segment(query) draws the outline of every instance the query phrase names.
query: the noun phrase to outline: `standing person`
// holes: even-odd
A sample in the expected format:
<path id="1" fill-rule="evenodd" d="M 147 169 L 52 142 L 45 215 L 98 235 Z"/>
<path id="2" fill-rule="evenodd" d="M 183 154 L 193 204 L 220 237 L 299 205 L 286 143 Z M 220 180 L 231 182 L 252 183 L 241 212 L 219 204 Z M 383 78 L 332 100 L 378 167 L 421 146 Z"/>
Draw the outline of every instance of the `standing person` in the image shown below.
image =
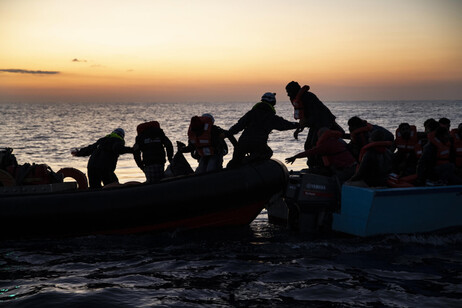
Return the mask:
<path id="1" fill-rule="evenodd" d="M 275 93 L 267 92 L 262 97 L 260 102 L 253 106 L 253 108 L 240 118 L 237 123 L 232 126 L 228 131 L 229 134 L 233 135 L 243 131 L 234 150 L 233 157 L 228 166 L 233 167 L 238 166 L 245 162 L 268 159 L 272 157 L 273 153 L 271 149 L 267 144 L 270 132 L 274 129 L 281 131 L 295 129 L 299 127 L 298 123 L 288 121 L 281 117 L 276 115 L 276 111 L 274 107 L 276 103 Z"/>
<path id="2" fill-rule="evenodd" d="M 309 127 L 309 131 L 303 149 L 308 150 L 316 146 L 318 136 L 317 132 L 322 127 L 327 127 L 328 129 L 340 131 L 342 135 L 346 132 L 335 122 L 336 117 L 332 113 L 319 99 L 316 95 L 309 91 L 310 87 L 306 85 L 301 87 L 298 82 L 292 81 L 286 85 L 286 90 L 294 109 L 294 118 L 299 120 L 300 126 L 294 133 L 294 136 L 297 140 L 298 133 L 302 131 L 305 127 Z M 322 159 L 318 156 L 310 156 L 307 163 L 310 167 L 315 166 L 322 166 Z"/>
<path id="3" fill-rule="evenodd" d="M 166 155 L 170 163 L 172 161 L 173 153 L 173 145 L 169 138 L 167 137 L 157 121 L 152 121 L 137 125 L 137 135 L 135 143 L 133 147 L 134 153 L 134 158 L 138 167 L 145 173 L 147 183 L 155 183 L 160 181 L 164 176 L 164 168 L 166 161 Z"/>
<path id="4" fill-rule="evenodd" d="M 224 138 L 227 137 L 233 145 L 237 142 L 233 136 L 228 136 L 227 132 L 214 124 L 215 121 L 213 116 L 209 113 L 205 113 L 201 117 L 197 116 L 192 116 L 188 132 L 189 141 L 188 146 L 181 149 L 181 153 L 192 152 L 196 152 L 195 154 L 199 156 L 199 164 L 195 172 L 200 173 L 208 172 L 222 169 L 223 158 L 228 152 L 228 148 Z"/>
<path id="5" fill-rule="evenodd" d="M 126 147 L 124 139 L 125 133 L 122 128 L 117 128 L 108 135 L 96 141 L 95 143 L 81 149 L 72 151 L 71 154 L 79 157 L 86 156 L 90 156 L 87 166 L 90 188 L 101 188 L 101 181 L 105 185 L 116 182 L 118 182 L 118 179 L 114 171 L 115 171 L 119 155 L 127 153 L 133 153 L 132 148 Z"/>

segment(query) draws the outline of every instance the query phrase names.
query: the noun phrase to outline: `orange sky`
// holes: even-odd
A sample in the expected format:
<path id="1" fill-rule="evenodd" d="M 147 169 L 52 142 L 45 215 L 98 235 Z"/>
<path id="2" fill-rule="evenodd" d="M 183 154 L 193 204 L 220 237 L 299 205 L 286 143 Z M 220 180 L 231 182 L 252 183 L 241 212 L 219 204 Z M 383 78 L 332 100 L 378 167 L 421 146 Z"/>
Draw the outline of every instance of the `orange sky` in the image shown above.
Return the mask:
<path id="1" fill-rule="evenodd" d="M 1 0 L 0 9 L 0 102 L 213 102 L 256 101 L 267 91 L 277 92 L 279 100 L 286 98 L 283 86 L 292 79 L 308 85 L 324 101 L 344 100 L 462 99 L 462 0 L 375 0 L 279 1 L 233 1 L 226 3 L 219 1 L 133 1 L 111 0 L 94 1 L 42 0 Z"/>

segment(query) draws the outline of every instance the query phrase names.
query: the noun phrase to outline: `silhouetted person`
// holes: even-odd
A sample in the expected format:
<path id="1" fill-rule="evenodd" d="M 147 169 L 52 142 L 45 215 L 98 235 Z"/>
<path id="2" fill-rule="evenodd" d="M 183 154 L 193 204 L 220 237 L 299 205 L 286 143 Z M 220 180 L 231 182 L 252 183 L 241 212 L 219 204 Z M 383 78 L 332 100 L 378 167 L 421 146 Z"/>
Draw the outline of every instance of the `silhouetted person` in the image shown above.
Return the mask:
<path id="1" fill-rule="evenodd" d="M 306 85 L 302 87 L 296 81 L 291 81 L 286 86 L 286 90 L 291 102 L 294 107 L 294 118 L 299 120 L 300 128 L 295 131 L 294 136 L 297 140 L 298 133 L 302 131 L 304 127 L 308 127 L 309 131 L 304 146 L 305 151 L 315 147 L 318 137 L 317 131 L 322 127 L 327 127 L 328 129 L 340 131 L 343 135 L 344 131 L 335 121 L 336 117 L 332 113 L 318 98 L 316 95 L 309 91 L 310 87 Z M 307 163 L 310 167 L 317 166 L 322 166 L 322 159 L 318 156 L 310 156 Z"/>
<path id="2" fill-rule="evenodd" d="M 356 161 L 355 159 L 347 148 L 347 144 L 342 138 L 342 134 L 340 131 L 330 130 L 324 127 L 318 130 L 318 136 L 319 138 L 315 147 L 291 157 L 286 158 L 286 163 L 293 163 L 297 158 L 308 157 L 317 155 L 322 157 L 323 167 L 314 168 L 310 168 L 315 173 L 326 175 L 328 176 L 335 175 L 339 178 L 340 182 L 344 182 L 354 174 L 356 165 Z M 322 171 L 318 172 L 316 171 L 322 168 Z"/>
<path id="3" fill-rule="evenodd" d="M 159 182 L 164 176 L 164 170 L 167 156 L 169 162 L 172 162 L 173 152 L 173 145 L 169 138 L 167 137 L 157 121 L 153 121 L 139 124 L 137 130 L 137 135 L 135 143 L 133 147 L 134 153 L 134 158 L 138 167 L 145 173 L 147 183 L 152 183 Z"/>
<path id="4" fill-rule="evenodd" d="M 117 183 L 118 179 L 114 171 L 115 171 L 119 155 L 127 153 L 133 153 L 132 148 L 126 147 L 124 139 L 125 133 L 122 128 L 117 128 L 110 134 L 100 139 L 93 144 L 70 153 L 75 156 L 90 156 L 87 166 L 89 183 L 90 188 L 101 188 L 101 181 L 105 185 L 116 182 Z"/>
<path id="5" fill-rule="evenodd" d="M 189 142 L 187 147 L 180 150 L 184 153 L 187 152 L 195 152 L 195 156 L 199 158 L 199 164 L 195 172 L 198 173 L 208 172 L 223 169 L 223 158 L 228 152 L 228 148 L 224 138 L 227 137 L 233 145 L 237 143 L 234 137 L 227 134 L 227 132 L 218 126 L 214 125 L 214 117 L 208 113 L 204 113 L 201 117 L 195 116 L 191 118 L 190 126 L 188 130 L 188 134 Z"/>
<path id="6" fill-rule="evenodd" d="M 358 160 L 360 152 L 363 147 L 368 144 L 372 133 L 376 131 L 381 131 L 384 139 L 383 141 L 388 141 L 393 142 L 395 136 L 390 131 L 381 126 L 372 124 L 364 120 L 357 116 L 353 116 L 348 120 L 348 124 L 350 135 L 350 139 L 349 148 L 355 158 Z M 391 146 L 389 150 L 393 150 Z"/>
<path id="7" fill-rule="evenodd" d="M 417 160 L 421 157 L 422 153 L 422 148 L 419 142 L 416 127 L 407 123 L 401 123 L 396 131 L 395 138 L 395 144 L 396 152 L 393 153 L 393 172 L 397 174 L 399 178 L 400 177 L 415 174 L 416 170 Z"/>
<path id="8" fill-rule="evenodd" d="M 372 132 L 370 138 L 370 142 L 362 148 L 359 158 L 359 166 L 355 174 L 351 177 L 347 183 L 350 185 L 364 186 L 364 182 L 368 187 L 386 186 L 389 173 L 391 172 L 392 164 L 391 152 L 388 150 L 392 142 L 390 141 L 385 141 L 385 136 L 384 132 L 380 130 L 377 130 Z"/>
<path id="9" fill-rule="evenodd" d="M 435 131 L 428 133 L 428 142 L 424 147 L 422 156 L 419 160 L 417 166 L 417 179 L 415 182 L 416 185 L 421 186 L 425 185 L 427 181 L 436 182 L 443 184 L 462 184 L 462 179 L 455 175 L 455 165 L 450 162 L 450 155 L 451 145 L 449 139 L 449 133 L 446 128 L 440 126 Z"/>
<path id="10" fill-rule="evenodd" d="M 238 120 L 238 122 L 229 129 L 228 133 L 232 135 L 236 134 L 243 130 L 243 131 L 234 150 L 233 157 L 228 166 L 232 167 L 241 165 L 243 163 L 258 160 L 262 160 L 272 158 L 273 152 L 267 143 L 269 134 L 273 129 L 281 131 L 295 129 L 299 127 L 298 123 L 288 121 L 281 117 L 276 115 L 275 109 L 276 101 L 275 93 L 267 92 L 261 97 L 261 102 L 257 103 L 254 107 Z"/>

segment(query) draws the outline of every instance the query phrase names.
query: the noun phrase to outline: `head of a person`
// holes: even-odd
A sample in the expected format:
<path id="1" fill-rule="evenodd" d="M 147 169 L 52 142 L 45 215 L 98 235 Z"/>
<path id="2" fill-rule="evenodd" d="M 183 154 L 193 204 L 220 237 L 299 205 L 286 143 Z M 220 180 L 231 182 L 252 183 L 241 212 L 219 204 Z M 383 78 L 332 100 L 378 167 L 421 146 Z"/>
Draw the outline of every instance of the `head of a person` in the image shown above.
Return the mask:
<path id="1" fill-rule="evenodd" d="M 292 99 L 294 99 L 297 95 L 301 88 L 301 87 L 298 82 L 294 81 L 292 81 L 288 83 L 285 88 L 288 96 Z"/>
<path id="2" fill-rule="evenodd" d="M 447 143 L 449 140 L 449 134 L 448 130 L 444 127 L 439 126 L 435 131 L 435 137 L 443 143 Z"/>
<path id="3" fill-rule="evenodd" d="M 276 103 L 276 93 L 269 92 L 265 92 L 261 98 L 262 103 L 263 102 L 266 102 L 272 105 L 273 107 Z"/>
<path id="4" fill-rule="evenodd" d="M 426 120 L 425 120 L 424 124 L 425 132 L 427 133 L 435 131 L 440 125 L 439 124 L 434 118 L 430 118 Z"/>
<path id="5" fill-rule="evenodd" d="M 407 140 L 410 139 L 411 135 L 411 128 L 409 124 L 407 123 L 401 123 L 398 128 L 401 135 L 403 139 Z"/>
<path id="6" fill-rule="evenodd" d="M 190 125 L 191 131 L 195 133 L 196 135 L 200 135 L 202 133 L 203 129 L 203 123 L 200 118 L 201 117 L 195 116 L 194 115 L 191 119 Z"/>
<path id="7" fill-rule="evenodd" d="M 449 130 L 450 128 L 450 120 L 448 118 L 442 117 L 444 118 L 440 118 L 438 122 L 439 122 L 440 126 L 444 127 Z"/>
<path id="8" fill-rule="evenodd" d="M 364 120 L 357 116 L 352 116 L 348 121 L 348 125 L 350 133 L 351 132 L 359 128 L 366 126 L 366 122 Z"/>
<path id="9" fill-rule="evenodd" d="M 116 134 L 119 136 L 119 137 L 124 138 L 125 134 L 124 130 L 121 128 L 117 128 L 111 133 Z"/>
<path id="10" fill-rule="evenodd" d="M 203 115 L 202 113 L 202 117 L 206 117 L 210 119 L 211 119 L 213 125 L 214 123 L 214 118 L 212 114 L 208 113 L 204 113 Z"/>

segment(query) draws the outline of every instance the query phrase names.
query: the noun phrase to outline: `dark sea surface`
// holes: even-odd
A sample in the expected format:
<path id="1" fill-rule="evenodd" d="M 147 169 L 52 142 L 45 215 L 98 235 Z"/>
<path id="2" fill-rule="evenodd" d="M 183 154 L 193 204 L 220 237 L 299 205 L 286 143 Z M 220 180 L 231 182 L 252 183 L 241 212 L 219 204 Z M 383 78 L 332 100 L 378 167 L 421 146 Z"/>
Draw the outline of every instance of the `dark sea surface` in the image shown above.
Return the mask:
<path id="1" fill-rule="evenodd" d="M 0 306 L 11 307 L 462 307 L 462 229 L 426 234 L 390 235 L 364 239 L 339 235 L 310 236 L 291 233 L 285 227 L 269 224 L 264 210 L 249 227 L 123 236 L 94 236 L 67 238 L 43 238 L 0 242 Z M 62 167 L 75 167 L 86 173 L 87 158 L 71 157 L 70 148 L 88 145 L 118 127 L 125 128 L 127 145 L 133 145 L 136 132 L 136 125 L 145 121 L 158 120 L 171 141 L 187 141 L 187 129 L 191 116 L 208 112 L 213 114 L 217 125 L 227 129 L 255 103 L 201 104 L 25 104 L 0 104 L 1 147 L 12 147 L 19 163 L 47 163 L 55 172 Z M 336 116 L 339 124 L 345 128 L 348 119 L 355 115 L 394 131 L 401 122 L 414 123 L 421 132 L 426 118 L 448 117 L 455 128 L 462 120 L 462 101 L 407 101 L 403 102 L 326 102 Z M 271 133 L 269 143 L 276 159 L 281 160 L 302 151 L 306 131 L 295 141 L 290 131 Z M 121 182 L 144 181 L 144 175 L 137 167 L 131 155 L 122 155 L 116 172 Z M 277 102 L 277 114 L 292 120 L 291 105 L 287 102 Z M 297 170 L 307 167 L 302 159 L 287 168 Z M 225 165 L 233 152 L 230 144 L 230 153 L 225 158 Z M 194 169 L 198 163 L 187 157 Z"/>

